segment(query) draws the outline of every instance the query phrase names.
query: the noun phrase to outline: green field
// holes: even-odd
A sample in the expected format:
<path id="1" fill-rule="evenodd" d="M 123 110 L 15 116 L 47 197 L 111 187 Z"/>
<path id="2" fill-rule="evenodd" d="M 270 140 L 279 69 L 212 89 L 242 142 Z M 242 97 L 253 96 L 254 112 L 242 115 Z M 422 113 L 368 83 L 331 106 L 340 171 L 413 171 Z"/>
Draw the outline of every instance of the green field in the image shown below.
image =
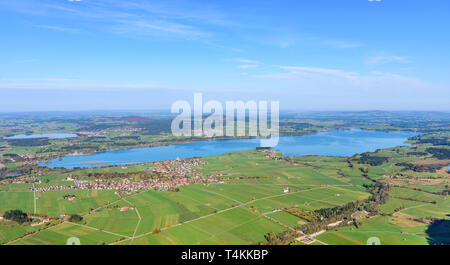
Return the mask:
<path id="1" fill-rule="evenodd" d="M 59 217 L 61 213 L 72 214 L 86 214 L 91 209 L 95 209 L 105 204 L 114 202 L 120 198 L 116 195 L 115 195 L 113 190 L 61 190 L 59 191 L 50 191 L 41 193 L 37 193 L 37 212 L 43 214 L 53 217 Z M 64 199 L 63 196 L 68 194 L 77 196 L 75 200 L 71 201 Z"/>
<path id="2" fill-rule="evenodd" d="M 66 221 L 13 242 L 13 244 L 63 244 L 71 237 L 78 237 L 83 244 L 254 244 L 265 242 L 265 235 L 271 232 L 277 234 L 295 229 L 309 222 L 308 218 L 295 216 L 287 212 L 287 208 L 312 213 L 317 210 L 334 208 L 353 202 L 366 200 L 371 196 L 368 187 L 393 172 L 404 172 L 394 164 L 407 160 L 396 151 L 390 149 L 377 152 L 377 156 L 390 155 L 390 162 L 374 166 L 354 162 L 350 168 L 347 158 L 335 157 L 305 156 L 276 161 L 265 157 L 266 152 L 246 151 L 203 158 L 207 163 L 196 168 L 199 174 L 206 176 L 221 176 L 224 183 L 194 184 L 180 187 L 178 191 L 142 191 L 118 197 L 113 190 L 61 190 L 36 193 L 36 213 L 58 218 L 61 213 L 83 215 L 83 220 L 75 224 Z M 444 229 L 443 235 L 434 233 L 432 241 L 430 229 L 433 218 L 448 219 L 450 204 L 446 195 L 433 194 L 433 189 L 426 191 L 415 190 L 408 187 L 391 187 L 386 201 L 377 206 L 378 213 L 368 218 L 366 214 L 356 217 L 360 224 L 332 228 L 316 237 L 317 241 L 311 244 L 366 244 L 368 237 L 378 237 L 382 244 L 430 244 L 435 241 L 446 242 L 445 225 L 439 226 L 438 230 Z M 34 193 L 28 191 L 31 184 L 8 184 L 0 187 L 0 213 L 12 209 L 19 209 L 30 213 L 34 211 Z M 0 225 L 0 243 L 4 243 L 39 229 L 4 221 Z M 143 164 L 123 168 L 119 166 L 88 169 L 74 169 L 71 173 L 85 176 L 89 173 L 129 173 L 142 172 L 149 164 Z M 49 187 L 55 185 L 73 185 L 65 179 L 68 173 L 56 168 L 53 173 L 38 177 L 43 182 L 35 187 Z M 76 195 L 75 200 L 71 201 L 64 199 L 64 195 Z M 121 211 L 123 206 L 135 207 L 131 210 Z M 442 176 L 442 171 L 430 176 Z M 401 152 L 408 151 L 402 147 Z"/>
<path id="3" fill-rule="evenodd" d="M 329 244 L 350 245 L 356 244 L 361 245 L 367 244 L 367 240 L 372 237 L 376 237 L 379 238 L 382 245 L 419 245 L 428 244 L 425 233 L 426 225 L 408 224 L 405 226 L 393 223 L 393 218 L 389 217 L 383 217 L 374 217 L 363 222 L 362 226 L 360 228 L 346 227 L 328 231 L 321 235 L 317 236 L 318 239 Z"/>
<path id="4" fill-rule="evenodd" d="M 0 213 L 3 213 L 8 210 L 18 209 L 23 211 L 27 213 L 33 213 L 34 209 L 34 193 L 32 192 L 0 192 Z"/>
<path id="5" fill-rule="evenodd" d="M 68 223 L 63 223 L 63 224 L 44 230 L 40 232 L 24 238 L 13 243 L 19 245 L 46 245 L 50 244 L 55 245 L 65 245 L 68 239 L 72 237 L 76 237 L 80 239 L 80 244 L 87 245 L 108 244 L 121 239 L 120 236 L 113 235 L 109 233 L 86 227 Z"/>

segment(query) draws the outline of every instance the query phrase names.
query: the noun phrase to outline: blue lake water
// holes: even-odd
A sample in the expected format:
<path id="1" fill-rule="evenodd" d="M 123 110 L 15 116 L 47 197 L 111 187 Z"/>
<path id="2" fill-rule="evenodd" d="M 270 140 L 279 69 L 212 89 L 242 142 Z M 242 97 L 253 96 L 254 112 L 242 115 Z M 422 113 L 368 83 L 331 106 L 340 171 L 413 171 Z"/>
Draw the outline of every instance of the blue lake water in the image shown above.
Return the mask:
<path id="1" fill-rule="evenodd" d="M 39 163 L 49 167 L 63 167 L 67 168 L 82 167 L 95 167 L 118 164 L 128 164 L 167 160 L 181 158 L 202 157 L 223 154 L 229 152 L 248 150 L 258 147 L 260 143 L 259 139 L 235 139 L 231 140 L 222 140 L 206 141 L 175 145 L 126 149 L 117 150 L 78 156 L 65 156 L 61 160 L 55 159 L 51 160 L 49 164 Z M 279 150 L 286 155 L 292 156 L 294 154 L 298 156 L 307 155 L 351 156 L 357 153 L 361 153 L 383 148 L 403 145 L 408 138 L 418 134 L 410 132 L 395 133 L 377 132 L 357 130 L 350 130 L 348 131 L 341 131 L 321 132 L 313 135 L 293 136 L 281 136 L 278 145 L 274 148 Z"/>
<path id="2" fill-rule="evenodd" d="M 3 137 L 3 139 L 9 139 L 13 140 L 24 139 L 45 138 L 49 138 L 58 139 L 75 137 L 79 136 L 77 134 L 61 133 L 51 133 L 47 134 L 39 134 L 23 135 L 23 134 L 6 137 Z"/>

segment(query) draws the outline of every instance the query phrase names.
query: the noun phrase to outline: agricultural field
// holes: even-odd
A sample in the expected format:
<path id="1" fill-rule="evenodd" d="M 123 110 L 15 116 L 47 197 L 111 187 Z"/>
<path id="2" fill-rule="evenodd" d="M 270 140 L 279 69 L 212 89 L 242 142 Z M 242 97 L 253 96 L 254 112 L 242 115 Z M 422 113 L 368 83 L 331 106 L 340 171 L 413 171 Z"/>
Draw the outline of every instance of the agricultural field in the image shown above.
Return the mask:
<path id="1" fill-rule="evenodd" d="M 58 217 L 62 213 L 78 214 L 82 215 L 88 213 L 91 209 L 95 209 L 105 204 L 110 203 L 119 199 L 119 197 L 114 194 L 114 191 L 81 190 L 66 190 L 62 191 L 58 191 L 36 192 L 37 209 L 36 212 L 42 214 L 52 217 Z M 72 201 L 63 198 L 64 195 L 76 195 L 76 198 Z"/>
<path id="2" fill-rule="evenodd" d="M 335 206 L 355 200 L 367 198 L 369 194 L 362 189 L 332 176 L 328 176 L 304 165 L 295 165 L 282 161 L 276 161 L 265 158 L 264 153 L 256 151 L 241 152 L 206 158 L 207 164 L 196 168 L 204 174 L 222 174 L 228 176 L 226 183 L 195 184 L 181 187 L 179 192 L 161 191 L 146 191 L 119 198 L 113 191 L 77 190 L 69 190 L 36 192 L 36 213 L 57 218 L 61 213 L 78 214 L 84 217 L 76 226 L 87 228 L 81 231 L 68 225 L 67 221 L 13 243 L 22 244 L 44 243 L 47 237 L 57 237 L 47 242 L 52 245 L 63 235 L 73 230 L 81 234 L 88 231 L 95 234 L 99 241 L 110 243 L 115 242 L 109 236 L 114 235 L 121 239 L 119 244 L 245 244 L 253 244 L 264 241 L 264 235 L 270 232 L 280 233 L 288 227 L 292 228 L 307 222 L 284 211 L 275 212 L 280 208 L 299 207 L 309 210 Z M 92 173 L 96 171 L 109 172 L 128 171 L 133 172 L 147 167 L 136 165 L 124 170 L 118 167 L 87 170 Z M 32 211 L 34 192 L 18 192 L 16 196 L 27 194 L 30 207 L 21 206 L 23 210 Z M 66 175 L 41 176 L 40 179 L 48 179 L 50 183 L 61 183 Z M 68 194 L 76 196 L 71 202 L 63 198 Z M 121 211 L 122 207 L 131 207 L 132 210 Z M 289 189 L 288 193 L 283 192 L 285 188 Z M 107 233 L 108 237 L 102 238 Z"/>
<path id="3" fill-rule="evenodd" d="M 21 210 L 25 212 L 34 212 L 34 194 L 33 192 L 25 191 L 3 191 L 5 192 L 0 192 L 0 212 L 4 212 L 11 209 L 17 209 Z"/>
<path id="4" fill-rule="evenodd" d="M 19 146 L 20 142 L 0 140 L 1 165 L 0 174 L 0 244 L 66 244 L 68 237 L 78 237 L 82 244 L 118 244 L 122 245 L 151 244 L 285 244 L 310 245 L 339 244 L 366 244 L 369 238 L 378 238 L 382 244 L 448 244 L 450 237 L 450 203 L 448 196 L 450 181 L 447 139 L 449 135 L 434 127 L 439 121 L 426 125 L 431 132 L 409 138 L 408 145 L 385 148 L 351 156 L 286 156 L 272 149 L 256 149 L 199 158 L 170 160 L 135 164 L 73 169 L 44 167 L 34 164 L 39 160 L 58 157 L 74 152 L 93 152 L 122 148 L 177 143 L 194 140 L 167 137 L 164 127 L 167 118 L 157 119 L 162 128 L 149 126 L 151 121 L 134 117 L 97 119 L 95 126 L 91 124 L 93 118 L 75 119 L 58 127 L 54 121 L 44 121 L 32 128 L 25 125 L 22 130 L 0 129 L 3 135 L 23 133 L 76 132 L 82 136 L 65 139 L 50 139 L 42 145 L 38 142 L 28 141 L 29 146 Z M 304 124 L 294 117 L 283 120 L 282 131 L 287 134 L 307 134 L 323 130 L 331 130 L 347 124 L 345 120 L 335 121 L 332 117 L 318 115 L 317 120 L 307 119 L 311 126 L 299 129 Z M 369 126 L 353 121 L 354 126 L 376 130 L 401 131 L 403 125 L 393 126 L 378 121 Z M 11 121 L 7 121 L 8 129 L 22 126 Z M 15 220 L 2 218 L 7 213 L 19 218 Z M 20 213 L 25 214 L 29 219 L 20 219 Z M 142 125 L 141 131 L 133 129 Z"/>

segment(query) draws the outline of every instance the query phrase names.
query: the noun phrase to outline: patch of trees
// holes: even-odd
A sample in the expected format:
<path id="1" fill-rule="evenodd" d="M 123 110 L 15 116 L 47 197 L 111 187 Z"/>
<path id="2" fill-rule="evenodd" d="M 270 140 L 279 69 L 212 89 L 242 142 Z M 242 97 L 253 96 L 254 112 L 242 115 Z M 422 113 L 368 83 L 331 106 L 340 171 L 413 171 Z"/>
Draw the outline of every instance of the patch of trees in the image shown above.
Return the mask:
<path id="1" fill-rule="evenodd" d="M 450 149 L 444 148 L 439 148 L 431 147 L 426 149 L 426 152 L 431 153 L 433 156 L 434 157 L 441 160 L 448 159 L 450 159 Z"/>
<path id="2" fill-rule="evenodd" d="M 407 155 L 416 156 L 425 156 L 429 154 L 425 152 L 421 152 L 415 151 L 417 152 L 408 152 Z"/>
<path id="3" fill-rule="evenodd" d="M 313 211 L 309 211 L 305 209 L 299 208 L 289 208 L 284 210 L 286 211 L 286 212 L 301 219 L 311 222 L 320 220 L 320 216 L 315 212 Z"/>
<path id="4" fill-rule="evenodd" d="M 356 161 L 362 164 L 368 164 L 372 166 L 377 166 L 381 165 L 389 160 L 389 158 L 388 157 L 376 156 L 372 156 L 367 153 L 362 153 L 359 158 L 353 160 Z"/>
<path id="5" fill-rule="evenodd" d="M 420 202 L 426 203 L 435 204 L 438 202 L 436 201 L 429 201 L 416 199 L 412 198 L 397 196 L 395 196 L 395 198 L 403 200 L 407 200 L 411 201 Z"/>
<path id="6" fill-rule="evenodd" d="M 412 138 L 414 140 L 418 143 L 423 144 L 443 145 L 445 145 L 450 146 L 450 139 L 448 138 L 424 138 L 420 136 L 417 136 Z"/>
<path id="7" fill-rule="evenodd" d="M 29 221 L 29 219 L 26 213 L 25 213 L 20 210 L 9 210 L 4 213 L 4 219 L 5 219 L 17 222 L 17 223 L 21 224 Z"/>
<path id="8" fill-rule="evenodd" d="M 140 136 L 120 136 L 112 138 L 112 140 L 116 141 L 117 140 L 140 140 Z"/>
<path id="9" fill-rule="evenodd" d="M 2 157 L 7 158 L 13 158 L 13 159 L 21 157 L 19 155 L 12 153 L 6 153 L 2 155 L 4 156 Z"/>
<path id="10" fill-rule="evenodd" d="M 403 162 L 401 163 L 396 163 L 395 165 L 400 167 L 404 167 L 404 170 L 411 170 L 415 172 L 429 172 L 433 173 L 440 169 L 443 165 L 436 164 L 422 165 L 417 165 L 410 163 Z"/>
<path id="11" fill-rule="evenodd" d="M 77 214 L 72 214 L 74 215 L 70 215 L 69 220 L 71 222 L 76 222 L 74 223 L 79 222 L 83 219 L 83 217 Z"/>

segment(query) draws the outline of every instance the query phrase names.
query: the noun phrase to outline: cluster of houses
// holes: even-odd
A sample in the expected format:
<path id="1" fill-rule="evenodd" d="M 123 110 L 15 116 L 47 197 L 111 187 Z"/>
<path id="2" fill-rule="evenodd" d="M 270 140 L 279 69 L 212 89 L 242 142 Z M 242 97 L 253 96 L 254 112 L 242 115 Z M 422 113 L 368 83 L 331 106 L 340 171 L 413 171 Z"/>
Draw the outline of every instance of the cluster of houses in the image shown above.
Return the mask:
<path id="1" fill-rule="evenodd" d="M 73 181 L 74 185 L 55 185 L 46 187 L 30 188 L 33 191 L 43 192 L 57 190 L 71 190 L 75 189 L 88 190 L 115 190 L 119 193 L 128 193 L 139 190 L 170 190 L 177 187 L 192 184 L 209 182 L 217 184 L 222 184 L 225 182 L 212 177 L 205 178 L 198 173 L 192 168 L 206 163 L 205 161 L 195 158 L 192 159 L 180 159 L 164 161 L 155 163 L 152 167 L 147 169 L 147 171 L 157 172 L 159 177 L 135 181 L 134 177 L 118 179 L 107 179 L 97 178 L 93 180 L 82 180 L 77 178 L 79 177 L 71 176 L 66 178 L 67 181 Z M 74 198 L 68 197 L 64 199 L 73 200 Z"/>
<path id="2" fill-rule="evenodd" d="M 0 182 L 0 186 L 8 184 L 15 184 L 32 183 L 39 184 L 42 182 L 39 180 L 35 180 L 36 176 L 26 176 L 22 177 L 8 178 L 1 181 Z"/>
<path id="3" fill-rule="evenodd" d="M 274 159 L 276 158 L 276 152 L 274 150 L 270 150 L 268 151 L 267 152 L 267 153 L 265 157 L 267 158 Z"/>
<path id="4" fill-rule="evenodd" d="M 29 225 L 32 226 L 36 226 L 41 225 L 45 223 L 49 222 L 52 220 L 49 218 L 44 218 L 32 216 L 28 217 L 31 218 L 33 220 L 40 220 L 36 222 L 33 222 Z"/>
<path id="5" fill-rule="evenodd" d="M 163 176 L 168 177 L 191 176 L 195 175 L 197 174 L 193 167 L 202 165 L 207 163 L 206 161 L 195 158 L 191 159 L 180 159 L 178 158 L 174 160 L 168 160 L 160 162 L 155 163 L 151 169 L 151 171 L 157 172 L 162 174 Z"/>

